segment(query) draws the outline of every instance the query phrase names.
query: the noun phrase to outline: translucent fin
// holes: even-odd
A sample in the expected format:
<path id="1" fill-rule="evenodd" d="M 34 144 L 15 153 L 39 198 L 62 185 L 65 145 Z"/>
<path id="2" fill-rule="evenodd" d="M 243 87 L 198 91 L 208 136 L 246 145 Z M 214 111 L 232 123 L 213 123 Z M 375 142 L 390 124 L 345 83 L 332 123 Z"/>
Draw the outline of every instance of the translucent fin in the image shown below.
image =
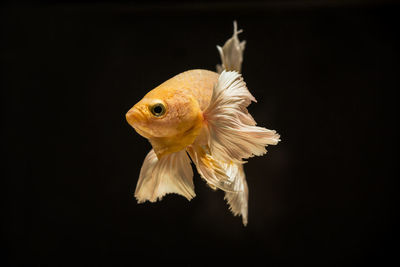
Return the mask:
<path id="1" fill-rule="evenodd" d="M 222 65 L 217 64 L 217 72 L 220 73 L 224 70 L 233 71 L 233 70 L 241 72 L 241 68 L 243 59 L 243 54 L 245 47 L 245 41 L 240 42 L 238 38 L 238 34 L 242 32 L 242 30 L 237 31 L 237 23 L 238 22 L 234 21 L 234 29 L 233 36 L 225 42 L 225 44 L 221 47 L 217 45 L 217 48 L 221 57 Z"/>
<path id="2" fill-rule="evenodd" d="M 225 198 L 227 201 L 233 214 L 242 216 L 243 225 L 247 225 L 248 203 L 248 189 L 242 164 L 229 163 L 224 163 L 212 158 L 212 156 L 206 152 L 208 150 L 204 147 L 194 144 L 187 149 L 193 161 L 196 165 L 198 171 L 202 178 L 204 178 L 210 186 L 214 189 L 218 188 L 225 191 Z"/>
<path id="3" fill-rule="evenodd" d="M 187 150 L 192 160 L 195 164 L 198 172 L 202 178 L 206 180 L 209 186 L 214 189 L 218 188 L 224 191 L 232 192 L 236 191 L 233 188 L 234 185 L 227 174 L 225 169 L 223 165 L 219 161 L 215 160 L 211 154 L 209 153 L 209 149 L 205 146 L 201 146 L 195 143 L 187 148 Z"/>
<path id="4" fill-rule="evenodd" d="M 164 195 L 170 193 L 175 193 L 183 196 L 190 200 L 195 196 L 194 189 L 192 168 L 190 162 L 190 160 L 187 154 L 184 150 L 166 155 L 159 160 L 158 160 L 153 148 L 145 158 L 143 165 L 141 169 L 139 178 L 135 192 L 135 196 L 139 203 L 145 202 L 147 200 L 154 202 L 159 199 L 161 200 Z"/>
<path id="5" fill-rule="evenodd" d="M 279 135 L 273 130 L 255 126 L 256 123 L 247 110 L 247 106 L 253 101 L 256 102 L 255 98 L 250 94 L 242 77 L 237 71 L 223 71 L 220 76 L 218 82 L 214 88 L 210 104 L 203 114 L 206 121 L 209 137 L 210 154 L 215 158 L 223 162 L 242 162 L 242 160 L 256 155 L 262 155 L 267 152 L 265 148 L 268 145 L 276 145 L 279 141 Z"/>
<path id="6" fill-rule="evenodd" d="M 236 164 L 230 163 L 232 164 L 225 164 L 226 172 L 233 184 L 233 189 L 238 192 L 225 192 L 225 196 L 224 199 L 226 200 L 230 207 L 231 212 L 236 216 L 241 215 L 244 226 L 246 226 L 248 221 L 248 188 L 242 164 Z"/>

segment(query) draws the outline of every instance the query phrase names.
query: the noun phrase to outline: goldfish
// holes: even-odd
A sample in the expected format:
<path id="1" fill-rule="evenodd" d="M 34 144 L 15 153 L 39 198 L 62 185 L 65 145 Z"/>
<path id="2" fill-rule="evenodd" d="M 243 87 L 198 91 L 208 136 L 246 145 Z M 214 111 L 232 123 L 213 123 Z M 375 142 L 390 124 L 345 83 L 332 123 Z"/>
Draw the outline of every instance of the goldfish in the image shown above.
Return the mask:
<path id="1" fill-rule="evenodd" d="M 256 122 L 247 109 L 251 102 L 257 101 L 249 91 L 240 72 L 245 48 L 245 41 L 239 42 L 238 35 L 242 30 L 238 31 L 236 22 L 234 22 L 234 32 L 232 37 L 226 41 L 223 47 L 217 46 L 223 64 L 217 65 L 217 72 L 201 69 L 189 70 L 176 75 L 150 91 L 126 113 L 127 122 L 132 126 L 137 133 L 147 139 L 151 143 L 152 148 L 145 158 L 140 171 L 135 193 L 138 204 L 147 201 L 154 202 L 161 199 L 168 193 L 178 194 L 190 200 L 196 196 L 193 181 L 193 172 L 191 162 L 193 162 L 199 174 L 211 188 L 223 190 L 230 209 L 235 216 L 239 214 L 245 227 L 248 221 L 248 187 L 243 166 L 249 157 L 265 155 L 267 145 L 276 145 L 280 140 L 280 136 L 276 131 L 257 126 Z"/>

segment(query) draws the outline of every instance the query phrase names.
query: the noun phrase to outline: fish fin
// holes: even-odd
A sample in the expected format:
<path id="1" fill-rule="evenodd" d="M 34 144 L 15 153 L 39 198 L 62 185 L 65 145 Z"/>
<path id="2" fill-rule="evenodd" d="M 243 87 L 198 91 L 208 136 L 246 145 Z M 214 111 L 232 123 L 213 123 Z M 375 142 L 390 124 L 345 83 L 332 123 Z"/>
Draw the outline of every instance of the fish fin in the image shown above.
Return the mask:
<path id="1" fill-rule="evenodd" d="M 175 193 L 181 195 L 190 200 L 195 196 L 193 180 L 193 173 L 189 158 L 187 154 L 184 150 L 166 155 L 158 159 L 153 149 L 147 154 L 147 155 L 142 166 L 135 192 L 135 196 L 139 203 L 143 203 L 147 200 L 154 202 L 162 199 L 163 196 L 169 193 Z"/>
<path id="2" fill-rule="evenodd" d="M 240 42 L 238 38 L 238 34 L 244 30 L 237 30 L 237 21 L 233 21 L 234 29 L 233 36 L 225 42 L 225 44 L 221 47 L 217 45 L 217 49 L 220 55 L 221 60 L 223 65 L 217 64 L 217 72 L 220 73 L 225 69 L 231 71 L 235 70 L 236 71 L 241 72 L 241 68 L 243 59 L 243 54 L 245 47 L 246 41 Z"/>
<path id="3" fill-rule="evenodd" d="M 224 191 L 235 192 L 232 181 L 230 181 L 230 178 L 226 173 L 224 166 L 209 153 L 209 148 L 205 145 L 200 145 L 195 143 L 190 146 L 186 148 L 192 160 L 196 166 L 198 172 L 203 179 L 206 180 L 207 184 L 214 190 L 218 188 Z"/>
<path id="4" fill-rule="evenodd" d="M 226 199 L 230 207 L 231 212 L 235 215 L 241 215 L 243 223 L 246 227 L 247 223 L 248 207 L 248 189 L 242 164 L 238 163 L 224 163 L 215 159 L 207 152 L 207 148 L 197 144 L 193 144 L 187 148 L 190 156 L 197 167 L 197 169 L 202 178 L 206 180 L 209 186 L 214 189 L 218 188 L 226 192 L 224 199 Z"/>
<path id="5" fill-rule="evenodd" d="M 240 215 L 242 216 L 242 221 L 244 226 L 246 226 L 248 221 L 248 188 L 243 167 L 243 164 L 230 163 L 225 165 L 226 172 L 232 181 L 233 185 L 233 189 L 238 192 L 225 192 L 225 199 L 229 205 L 231 211 L 235 216 Z"/>
<path id="6" fill-rule="evenodd" d="M 280 141 L 279 136 L 276 131 L 256 126 L 256 123 L 249 113 L 247 107 L 252 101 L 257 102 L 248 90 L 241 74 L 235 71 L 223 71 L 219 77 L 218 83 L 214 87 L 212 97 L 209 105 L 203 114 L 209 137 L 209 145 L 211 153 L 215 158 L 223 162 L 242 162 L 242 159 L 265 154 L 267 152 L 265 148 L 268 145 L 275 145 Z"/>

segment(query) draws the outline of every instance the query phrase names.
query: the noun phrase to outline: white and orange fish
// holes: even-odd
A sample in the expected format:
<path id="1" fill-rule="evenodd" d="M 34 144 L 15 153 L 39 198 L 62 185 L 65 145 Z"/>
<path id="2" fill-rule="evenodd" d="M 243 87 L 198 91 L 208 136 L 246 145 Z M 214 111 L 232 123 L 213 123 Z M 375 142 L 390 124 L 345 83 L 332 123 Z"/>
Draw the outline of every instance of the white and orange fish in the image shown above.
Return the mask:
<path id="1" fill-rule="evenodd" d="M 234 22 L 234 35 L 221 47 L 217 46 L 222 60 L 222 66 L 217 66 L 221 73 L 198 69 L 190 70 L 177 75 L 163 83 L 148 93 L 135 105 L 126 114 L 127 121 L 139 134 L 148 139 L 153 148 L 147 155 L 142 166 L 135 192 L 135 196 L 139 203 L 147 201 L 154 202 L 162 198 L 165 194 L 172 193 L 180 194 L 190 200 L 195 196 L 191 161 L 195 164 L 198 172 L 211 188 L 225 190 L 225 197 L 233 214 L 242 216 L 243 224 L 247 225 L 248 207 L 248 189 L 243 168 L 244 159 L 265 154 L 267 145 L 276 145 L 280 140 L 276 131 L 256 126 L 256 122 L 248 112 L 247 107 L 255 99 L 248 90 L 240 72 L 245 42 L 239 42 L 236 22 Z"/>

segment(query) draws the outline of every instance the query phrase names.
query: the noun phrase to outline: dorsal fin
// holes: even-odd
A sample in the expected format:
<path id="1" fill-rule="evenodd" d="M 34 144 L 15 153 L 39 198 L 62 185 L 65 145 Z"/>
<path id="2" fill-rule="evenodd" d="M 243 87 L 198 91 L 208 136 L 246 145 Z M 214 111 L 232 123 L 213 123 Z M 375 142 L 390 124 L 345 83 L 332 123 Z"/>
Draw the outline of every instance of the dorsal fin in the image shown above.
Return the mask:
<path id="1" fill-rule="evenodd" d="M 245 47 L 246 41 L 240 42 L 238 36 L 243 30 L 237 30 L 237 23 L 238 22 L 234 21 L 234 31 L 232 37 L 226 41 L 223 47 L 217 46 L 218 51 L 220 55 L 222 64 L 217 64 L 217 72 L 220 73 L 224 70 L 241 72 L 241 70 L 243 59 L 243 54 Z"/>

